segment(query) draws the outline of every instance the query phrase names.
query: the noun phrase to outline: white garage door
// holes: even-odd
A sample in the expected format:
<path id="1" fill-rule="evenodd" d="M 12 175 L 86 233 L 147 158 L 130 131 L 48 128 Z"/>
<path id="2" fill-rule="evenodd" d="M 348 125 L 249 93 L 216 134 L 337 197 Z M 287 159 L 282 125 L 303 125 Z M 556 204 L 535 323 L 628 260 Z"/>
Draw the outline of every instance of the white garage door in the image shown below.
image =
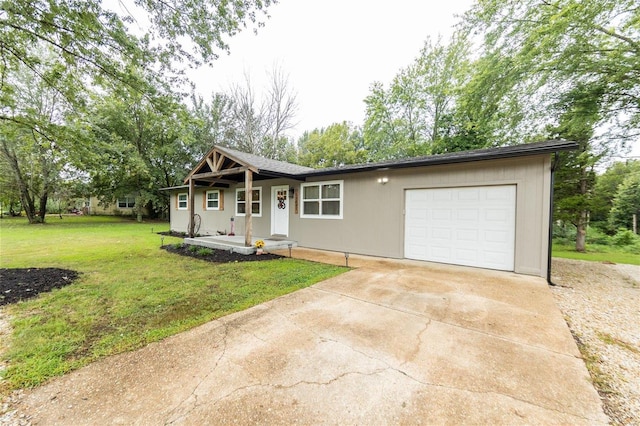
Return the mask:
<path id="1" fill-rule="evenodd" d="M 405 210 L 405 258 L 511 271 L 514 269 L 515 224 L 516 185 L 511 185 L 407 190 Z"/>

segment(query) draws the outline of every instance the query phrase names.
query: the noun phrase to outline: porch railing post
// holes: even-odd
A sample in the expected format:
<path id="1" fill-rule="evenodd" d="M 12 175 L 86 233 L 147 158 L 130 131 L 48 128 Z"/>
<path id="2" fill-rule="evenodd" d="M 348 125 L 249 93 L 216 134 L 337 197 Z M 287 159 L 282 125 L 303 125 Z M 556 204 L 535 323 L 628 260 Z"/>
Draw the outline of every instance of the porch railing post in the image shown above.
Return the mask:
<path id="1" fill-rule="evenodd" d="M 189 215 L 189 238 L 194 238 L 195 228 L 195 215 L 194 211 L 195 197 L 194 191 L 195 187 L 194 180 L 189 178 L 189 199 L 188 203 Z"/>
<path id="2" fill-rule="evenodd" d="M 252 244 L 252 181 L 252 170 L 246 170 L 245 173 L 245 246 L 249 248 Z"/>

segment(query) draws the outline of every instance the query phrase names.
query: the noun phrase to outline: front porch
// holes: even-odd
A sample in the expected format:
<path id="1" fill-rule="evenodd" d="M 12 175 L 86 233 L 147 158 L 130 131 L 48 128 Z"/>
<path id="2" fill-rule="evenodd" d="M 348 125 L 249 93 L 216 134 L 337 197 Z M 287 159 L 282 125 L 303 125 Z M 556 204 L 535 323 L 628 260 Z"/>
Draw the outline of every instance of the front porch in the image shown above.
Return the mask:
<path id="1" fill-rule="evenodd" d="M 297 241 L 276 238 L 260 237 L 252 237 L 251 242 L 251 246 L 245 246 L 245 235 L 239 235 L 231 236 L 227 235 L 222 235 L 218 236 L 211 236 L 188 238 L 184 238 L 184 243 L 199 246 L 206 247 L 214 249 L 225 250 L 247 255 L 256 253 L 255 241 L 259 240 L 263 240 L 265 244 L 263 251 L 268 252 L 279 250 L 292 248 L 298 246 Z"/>

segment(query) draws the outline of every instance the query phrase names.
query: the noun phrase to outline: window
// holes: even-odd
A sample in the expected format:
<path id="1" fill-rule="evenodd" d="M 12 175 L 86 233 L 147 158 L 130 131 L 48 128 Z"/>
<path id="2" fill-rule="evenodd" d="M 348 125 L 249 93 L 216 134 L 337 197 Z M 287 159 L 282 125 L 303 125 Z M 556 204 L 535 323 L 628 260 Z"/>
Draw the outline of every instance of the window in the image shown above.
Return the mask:
<path id="1" fill-rule="evenodd" d="M 261 217 L 261 196 L 262 188 L 258 187 L 252 189 L 251 212 L 252 216 Z M 244 216 L 246 212 L 247 205 L 247 201 L 246 193 L 245 189 L 236 189 L 236 216 Z"/>
<path id="2" fill-rule="evenodd" d="M 188 206 L 188 193 L 179 193 L 177 196 L 177 206 L 178 210 L 187 210 Z"/>
<path id="3" fill-rule="evenodd" d="M 135 205 L 135 198 L 133 197 L 126 197 L 122 198 L 119 198 L 117 201 L 118 208 L 133 208 Z"/>
<path id="4" fill-rule="evenodd" d="M 330 181 L 326 182 L 309 183 L 301 185 L 302 201 L 302 212 L 301 217 L 308 218 L 342 219 L 343 195 L 343 181 Z"/>
<path id="5" fill-rule="evenodd" d="M 214 190 L 212 191 L 207 191 L 206 194 L 206 210 L 220 210 L 220 191 L 218 190 Z"/>

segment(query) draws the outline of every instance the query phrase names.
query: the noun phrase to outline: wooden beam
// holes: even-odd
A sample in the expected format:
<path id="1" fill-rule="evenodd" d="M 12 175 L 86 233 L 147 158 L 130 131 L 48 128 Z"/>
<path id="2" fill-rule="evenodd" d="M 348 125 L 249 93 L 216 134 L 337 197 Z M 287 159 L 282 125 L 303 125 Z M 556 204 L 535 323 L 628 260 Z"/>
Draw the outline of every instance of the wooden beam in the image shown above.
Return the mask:
<path id="1" fill-rule="evenodd" d="M 214 166 L 214 161 L 213 161 L 208 157 L 205 158 L 205 159 L 210 168 L 211 171 L 216 171 L 215 164 Z M 215 157 L 215 152 L 213 154 Z"/>
<path id="2" fill-rule="evenodd" d="M 208 186 L 211 186 L 217 183 L 228 184 L 235 184 L 238 182 L 231 180 L 225 179 L 221 179 L 213 178 L 210 182 L 212 183 Z"/>
<path id="3" fill-rule="evenodd" d="M 247 169 L 245 172 L 245 246 L 249 248 L 252 244 L 252 179 L 253 181 L 252 171 Z"/>
<path id="4" fill-rule="evenodd" d="M 250 170 L 246 167 L 237 167 L 235 168 L 227 169 L 218 171 L 203 173 L 196 174 L 192 175 L 190 179 L 196 179 L 215 178 L 215 177 L 241 173 Z"/>
<path id="5" fill-rule="evenodd" d="M 223 164 L 225 157 L 224 155 L 217 154 L 219 155 L 219 159 L 218 157 L 215 167 L 215 170 L 220 170 Z"/>
<path id="6" fill-rule="evenodd" d="M 189 182 L 189 199 L 188 203 L 189 217 L 189 231 L 188 233 L 190 238 L 194 238 L 195 222 L 194 208 L 195 196 L 195 186 L 194 179 L 190 177 Z"/>

